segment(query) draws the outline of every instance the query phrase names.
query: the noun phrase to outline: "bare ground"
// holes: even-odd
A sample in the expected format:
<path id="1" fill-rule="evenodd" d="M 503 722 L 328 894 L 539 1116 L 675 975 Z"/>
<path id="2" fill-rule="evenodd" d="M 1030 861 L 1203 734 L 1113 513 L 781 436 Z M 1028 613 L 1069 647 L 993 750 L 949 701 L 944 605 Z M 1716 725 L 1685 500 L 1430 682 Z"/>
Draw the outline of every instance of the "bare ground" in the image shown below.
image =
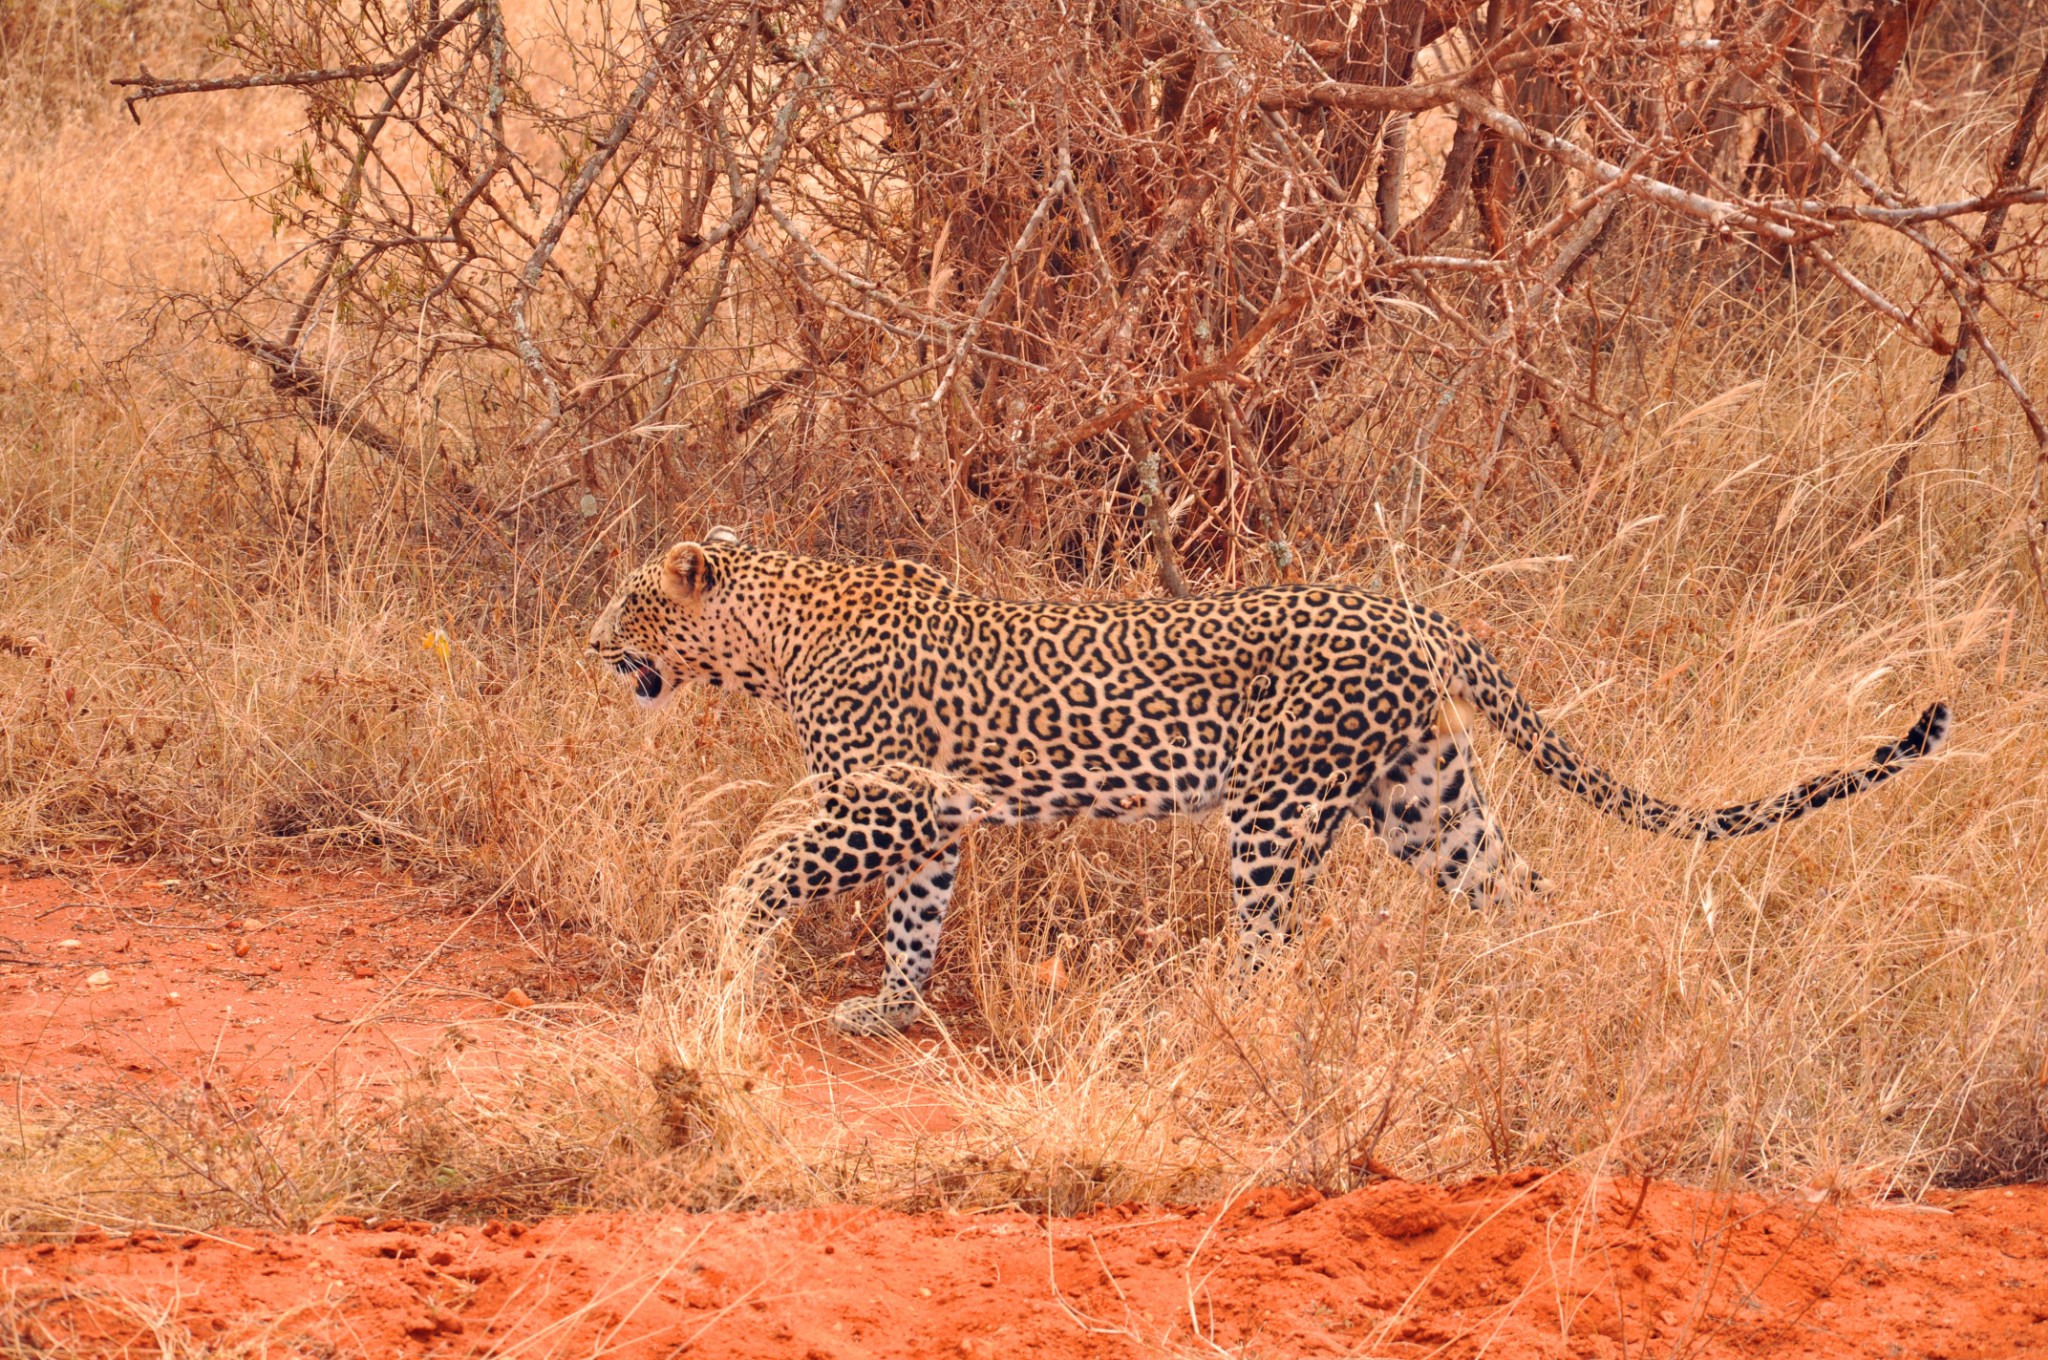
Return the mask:
<path id="1" fill-rule="evenodd" d="M 1866 1203 L 1848 1186 L 1779 1198 L 1534 1169 L 1443 1186 L 1386 1181 L 1338 1198 L 1272 1187 L 1203 1205 L 1123 1205 L 1068 1219 L 1011 1212 L 907 1214 L 857 1206 L 754 1213 L 601 1212 L 522 1222 L 454 1215 L 438 1223 L 329 1214 L 302 1232 L 236 1229 L 181 1233 L 137 1219 L 24 1233 L 0 1250 L 0 1345 L 25 1354 L 720 1356 L 1307 1354 L 1550 1356 L 2007 1355 L 2048 1348 L 2048 1187 L 1992 1188 L 1910 1202 Z M 19 1127 L 59 1121 L 113 1095 L 199 1084 L 275 1112 L 346 1086 L 375 1088 L 431 1062 L 478 1082 L 544 1056 L 535 1038 L 551 1026 L 628 1028 L 589 941 L 518 930 L 512 918 L 364 873 L 167 878 L 146 867 L 0 877 L 0 1071 Z M 921 1098 L 884 1053 L 814 1038 L 789 1041 L 816 1103 L 890 1133 L 945 1126 L 947 1110 Z"/>

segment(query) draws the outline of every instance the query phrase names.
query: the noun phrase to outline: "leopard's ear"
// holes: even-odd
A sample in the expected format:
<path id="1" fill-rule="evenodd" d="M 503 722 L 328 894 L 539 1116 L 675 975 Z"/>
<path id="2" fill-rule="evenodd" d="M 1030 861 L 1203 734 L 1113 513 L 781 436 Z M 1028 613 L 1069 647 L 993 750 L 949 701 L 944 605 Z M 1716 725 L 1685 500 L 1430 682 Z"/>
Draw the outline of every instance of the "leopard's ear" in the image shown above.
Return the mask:
<path id="1" fill-rule="evenodd" d="M 708 531 L 703 541 L 708 545 L 713 545 L 737 547 L 744 545 L 737 529 L 719 524 Z"/>
<path id="2" fill-rule="evenodd" d="M 699 599 L 711 583 L 710 563 L 702 545 L 695 542 L 683 542 L 670 549 L 663 559 L 661 577 L 664 590 L 672 597 L 682 602 L 691 602 Z"/>

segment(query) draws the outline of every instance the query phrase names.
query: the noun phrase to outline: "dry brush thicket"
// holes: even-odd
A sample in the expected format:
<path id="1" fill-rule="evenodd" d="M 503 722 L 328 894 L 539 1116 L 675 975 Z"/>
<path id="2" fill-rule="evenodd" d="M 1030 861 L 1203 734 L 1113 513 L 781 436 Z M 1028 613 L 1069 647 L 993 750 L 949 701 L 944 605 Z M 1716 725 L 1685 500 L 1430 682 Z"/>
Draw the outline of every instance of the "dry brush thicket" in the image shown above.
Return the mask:
<path id="1" fill-rule="evenodd" d="M 1536 1161 L 1891 1188 L 2048 1170 L 2042 533 L 2043 13 L 1971 0 L 1387 3 L 521 3 L 66 7 L 8 8 L 0 241 L 0 848 L 12 855 L 368 853 L 469 878 L 610 938 L 629 978 L 681 922 L 699 927 L 724 870 L 799 767 L 780 720 L 746 703 L 697 694 L 648 727 L 579 658 L 581 628 L 622 565 L 716 521 L 807 552 L 913 554 L 977 587 L 1017 594 L 1215 589 L 1282 576 L 1342 580 L 1419 597 L 1480 629 L 1567 731 L 1634 783 L 1703 801 L 1750 796 L 1861 755 L 1933 696 L 1955 701 L 1959 737 L 1935 767 L 1776 835 L 1709 850 L 1608 826 L 1487 746 L 1506 825 L 1561 890 L 1499 919 L 1455 912 L 1350 832 L 1323 883 L 1313 939 L 1249 993 L 1221 972 L 1222 871 L 1211 827 L 989 833 L 973 846 L 939 975 L 963 1026 L 918 1070 L 969 1117 L 959 1133 L 892 1144 L 797 1116 L 709 993 L 655 988 L 645 1027 L 695 1066 L 658 1065 L 645 1112 L 690 1194 L 1083 1201 L 1301 1176 L 1336 1185 L 1374 1165 L 1436 1175 Z M 784 952 L 803 1013 L 875 961 L 869 900 L 816 911 Z"/>

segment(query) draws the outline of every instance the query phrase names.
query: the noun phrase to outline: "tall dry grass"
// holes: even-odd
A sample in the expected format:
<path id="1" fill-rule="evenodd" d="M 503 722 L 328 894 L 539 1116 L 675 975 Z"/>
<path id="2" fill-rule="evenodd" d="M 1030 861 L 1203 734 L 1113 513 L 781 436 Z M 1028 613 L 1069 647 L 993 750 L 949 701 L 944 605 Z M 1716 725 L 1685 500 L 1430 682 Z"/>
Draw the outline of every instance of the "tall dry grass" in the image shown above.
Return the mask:
<path id="1" fill-rule="evenodd" d="M 0 141 L 0 853 L 25 861 L 112 855 L 359 856 L 472 881 L 612 940 L 626 976 L 659 959 L 637 1043 L 610 1055 L 633 1097 L 555 1086 L 575 1137 L 660 1173 L 588 1179 L 563 1202 L 627 1199 L 1082 1204 L 1288 1178 L 1341 1186 L 1375 1166 L 1437 1177 L 1559 1161 L 1698 1179 L 1890 1189 L 2048 1172 L 2048 932 L 2044 606 L 2020 546 L 2032 451 L 2007 403 L 1979 382 L 1919 455 L 1904 512 L 1870 520 L 1901 427 L 1934 386 L 1928 358 L 1824 296 L 1768 303 L 1713 296 L 1637 345 L 1626 390 L 1638 416 L 1571 478 L 1532 458 L 1512 478 L 1513 503 L 1435 519 L 1395 548 L 1356 434 L 1303 469 L 1297 493 L 1332 532 L 1304 535 L 1307 573 L 1417 597 L 1478 626 L 1565 730 L 1632 783 L 1697 802 L 1742 799 L 1864 756 L 1934 696 L 1956 705 L 1955 744 L 1931 767 L 1777 834 L 1716 847 L 1659 840 L 1602 821 L 1485 741 L 1485 774 L 1516 844 L 1559 884 L 1555 895 L 1496 917 L 1455 910 L 1351 829 L 1324 874 L 1308 939 L 1253 989 L 1230 982 L 1220 834 L 1208 824 L 991 831 L 974 840 L 936 976 L 942 1023 L 871 1051 L 892 1085 L 954 1112 L 955 1128 L 888 1134 L 802 1099 L 776 1033 L 878 971 L 872 895 L 817 909 L 779 953 L 783 981 L 742 1005 L 709 961 L 717 885 L 799 764 L 783 719 L 754 704 L 696 693 L 647 724 L 581 658 L 581 631 L 616 573 L 665 541 L 723 519 L 770 543 L 821 546 L 800 502 L 750 503 L 719 477 L 674 504 L 502 519 L 449 508 L 425 464 L 398 467 L 292 421 L 197 324 L 216 237 L 250 247 L 270 230 L 238 198 L 288 115 L 262 98 L 159 103 L 139 128 L 87 95 L 110 61 L 94 48 L 9 96 Z M 1080 581 L 1027 554 L 986 548 L 947 565 L 971 584 L 1013 593 L 1150 591 L 1145 561 L 1110 551 Z M 2001 90 L 1898 119 L 1907 152 L 1973 171 L 1959 126 L 1990 126 Z M 2048 386 L 2048 331 L 2018 326 L 2006 352 L 2037 391 Z M 489 1103 L 463 1113 L 447 1159 L 497 1156 Z M 56 1173 L 40 1134 L 13 1130 L 11 1183 Z M 346 1127 L 357 1107 L 299 1153 L 376 1162 Z M 373 1201 L 412 1174 L 395 1161 L 379 1188 L 341 1186 L 341 1201 Z M 1418 421 L 1427 392 L 1370 422 L 1382 431 Z"/>

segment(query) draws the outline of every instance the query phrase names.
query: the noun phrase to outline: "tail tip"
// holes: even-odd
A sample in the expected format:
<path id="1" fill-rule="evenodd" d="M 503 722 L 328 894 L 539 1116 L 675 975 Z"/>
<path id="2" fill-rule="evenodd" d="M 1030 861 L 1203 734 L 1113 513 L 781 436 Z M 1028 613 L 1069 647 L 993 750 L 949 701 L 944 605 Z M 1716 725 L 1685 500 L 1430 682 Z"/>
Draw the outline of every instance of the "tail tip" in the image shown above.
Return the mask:
<path id="1" fill-rule="evenodd" d="M 1937 701 L 1925 710 L 1908 733 L 1897 742 L 1880 748 L 1875 754 L 1875 763 L 1882 765 L 1900 764 L 1939 752 L 1945 744 L 1950 733 L 1951 713 L 1947 703 Z"/>

